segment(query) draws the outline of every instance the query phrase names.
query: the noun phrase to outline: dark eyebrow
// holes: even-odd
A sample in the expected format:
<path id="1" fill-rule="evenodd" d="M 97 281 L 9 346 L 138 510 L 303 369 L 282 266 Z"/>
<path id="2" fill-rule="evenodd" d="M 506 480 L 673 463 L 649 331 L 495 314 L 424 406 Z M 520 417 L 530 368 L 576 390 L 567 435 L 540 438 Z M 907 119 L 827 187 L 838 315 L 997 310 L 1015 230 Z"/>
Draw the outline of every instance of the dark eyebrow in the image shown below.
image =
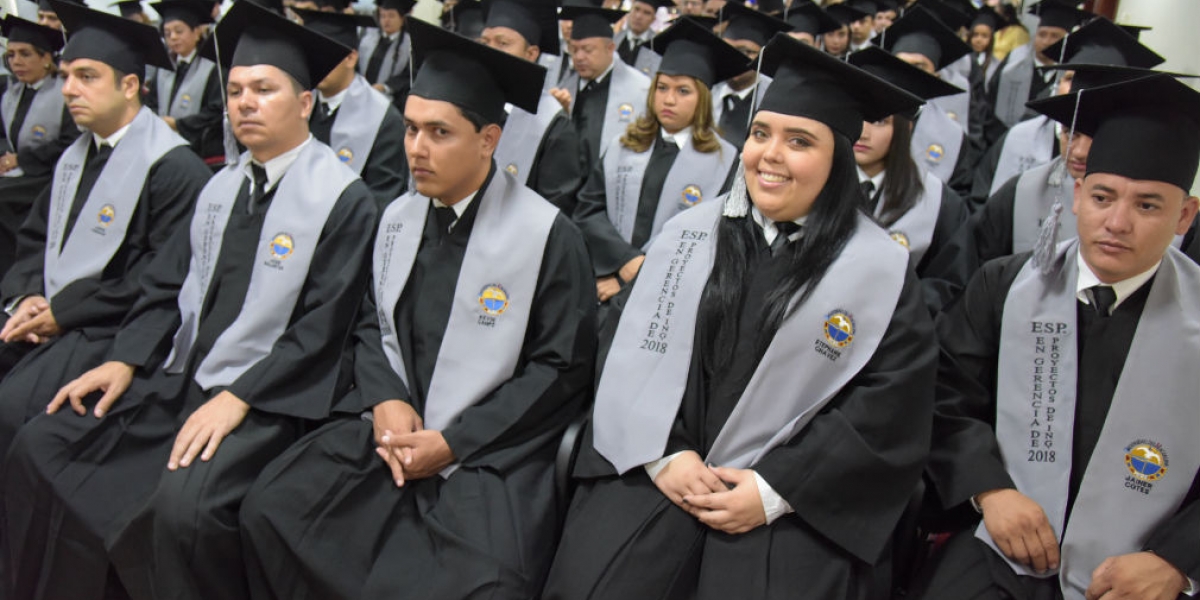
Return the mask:
<path id="1" fill-rule="evenodd" d="M 1109 194 L 1116 194 L 1116 190 L 1103 184 L 1097 183 L 1093 187 L 1093 191 L 1098 191 Z"/>
<path id="2" fill-rule="evenodd" d="M 422 123 L 418 123 L 411 119 L 405 118 L 405 122 L 406 126 L 423 127 L 448 128 L 451 126 L 447 123 L 442 121 L 430 121 Z"/>
<path id="3" fill-rule="evenodd" d="M 1165 202 L 1165 198 L 1161 194 L 1154 192 L 1144 192 L 1136 195 L 1137 198 L 1141 200 L 1153 200 L 1161 202 Z"/>
<path id="4" fill-rule="evenodd" d="M 819 136 L 812 132 L 803 128 L 786 128 L 785 133 L 795 134 L 802 135 L 816 139 L 819 139 Z"/>

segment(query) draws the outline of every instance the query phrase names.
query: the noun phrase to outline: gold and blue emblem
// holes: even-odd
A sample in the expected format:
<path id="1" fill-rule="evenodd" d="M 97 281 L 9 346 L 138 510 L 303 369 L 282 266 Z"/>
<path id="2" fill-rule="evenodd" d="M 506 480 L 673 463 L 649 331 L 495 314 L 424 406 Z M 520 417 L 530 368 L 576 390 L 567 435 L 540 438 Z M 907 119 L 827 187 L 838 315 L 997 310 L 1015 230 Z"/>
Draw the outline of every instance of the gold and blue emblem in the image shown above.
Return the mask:
<path id="1" fill-rule="evenodd" d="M 901 231 L 891 231 L 889 234 L 891 238 L 906 249 L 910 249 L 910 243 L 909 239 L 905 233 Z"/>
<path id="2" fill-rule="evenodd" d="M 687 206 L 690 207 L 694 206 L 703 200 L 703 196 L 702 191 L 699 186 L 693 184 L 685 187 L 682 193 L 682 203 Z"/>
<path id="3" fill-rule="evenodd" d="M 504 168 L 508 173 L 517 177 L 519 169 L 515 163 L 510 163 Z"/>
<path id="4" fill-rule="evenodd" d="M 929 160 L 936 163 L 941 161 L 945 155 L 944 147 L 942 145 L 934 143 L 927 148 L 927 156 Z"/>
<path id="5" fill-rule="evenodd" d="M 286 259 L 291 256 L 294 250 L 294 242 L 292 237 L 286 233 L 279 233 L 273 237 L 270 243 L 270 253 L 275 259 L 282 260 Z"/>
<path id="6" fill-rule="evenodd" d="M 354 157 L 353 153 L 348 147 L 343 147 L 337 151 L 337 155 L 340 161 L 344 163 L 348 164 L 352 162 Z"/>
<path id="7" fill-rule="evenodd" d="M 492 316 L 498 316 L 506 310 L 509 304 L 509 297 L 503 287 L 497 284 L 489 284 L 482 289 L 478 299 L 480 305 L 485 314 Z"/>
<path id="8" fill-rule="evenodd" d="M 116 214 L 114 205 L 106 204 L 100 210 L 97 217 L 100 225 L 106 228 L 112 224 L 115 219 Z"/>
<path id="9" fill-rule="evenodd" d="M 952 111 L 947 111 L 946 113 L 948 117 L 952 120 L 956 121 L 958 120 L 958 116 L 956 112 Z"/>
<path id="10" fill-rule="evenodd" d="M 192 100 L 191 96 L 187 94 L 180 95 L 180 107 L 185 109 L 189 107 Z"/>
<path id="11" fill-rule="evenodd" d="M 48 132 L 46 128 L 40 125 L 34 125 L 31 130 L 32 135 L 34 139 L 44 139 Z"/>
<path id="12" fill-rule="evenodd" d="M 628 103 L 624 103 L 618 106 L 618 114 L 620 122 L 627 122 L 632 120 L 634 113 L 634 109 L 632 105 Z"/>
<path id="13" fill-rule="evenodd" d="M 1148 482 L 1154 482 L 1163 478 L 1167 474 L 1168 462 L 1167 456 L 1161 444 L 1140 440 L 1125 448 L 1125 464 L 1130 474 L 1137 480 Z"/>
<path id="14" fill-rule="evenodd" d="M 851 315 L 847 312 L 843 310 L 835 310 L 827 315 L 824 325 L 824 334 L 827 341 L 831 344 L 838 348 L 843 348 L 851 344 L 853 340 L 855 331 L 854 324 Z"/>

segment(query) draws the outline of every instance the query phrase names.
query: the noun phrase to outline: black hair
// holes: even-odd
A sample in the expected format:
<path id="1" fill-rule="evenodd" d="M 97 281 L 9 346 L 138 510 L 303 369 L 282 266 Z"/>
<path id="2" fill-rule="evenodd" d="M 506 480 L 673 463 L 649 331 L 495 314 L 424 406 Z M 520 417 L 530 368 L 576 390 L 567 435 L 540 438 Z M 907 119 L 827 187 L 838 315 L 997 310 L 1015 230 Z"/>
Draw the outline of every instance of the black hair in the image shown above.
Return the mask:
<path id="1" fill-rule="evenodd" d="M 463 117 L 471 123 L 477 133 L 481 132 L 484 127 L 493 123 L 491 121 L 475 111 L 465 108 L 461 105 L 455 104 L 455 106 Z"/>
<path id="2" fill-rule="evenodd" d="M 880 207 L 878 221 L 885 229 L 894 223 L 916 205 L 924 191 L 921 172 L 912 157 L 911 148 L 912 130 L 913 120 L 898 114 L 893 116 L 893 132 L 887 156 L 885 160 L 885 175 L 881 191 L 884 204 Z"/>
<path id="3" fill-rule="evenodd" d="M 770 335 L 761 336 L 768 343 L 785 318 L 806 301 L 815 287 L 823 278 L 856 228 L 861 196 L 852 144 L 843 135 L 835 133 L 833 160 L 828 180 L 814 202 L 805 222 L 804 234 L 797 242 L 787 246 L 788 274 L 779 280 L 767 296 L 759 328 Z M 758 238 L 745 225 L 744 219 L 722 218 L 718 226 L 715 262 L 701 299 L 699 321 L 701 347 L 705 371 L 711 374 L 731 361 L 738 334 L 738 318 L 744 298 L 749 260 L 757 251 Z"/>

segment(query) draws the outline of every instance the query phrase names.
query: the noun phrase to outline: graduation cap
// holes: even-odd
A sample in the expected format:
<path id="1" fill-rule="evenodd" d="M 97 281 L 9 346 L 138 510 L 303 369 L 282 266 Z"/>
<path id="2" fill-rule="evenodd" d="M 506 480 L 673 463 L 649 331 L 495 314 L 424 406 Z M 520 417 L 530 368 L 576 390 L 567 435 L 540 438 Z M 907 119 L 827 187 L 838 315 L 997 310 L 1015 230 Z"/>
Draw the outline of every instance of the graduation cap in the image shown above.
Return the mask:
<path id="1" fill-rule="evenodd" d="M 561 50 L 557 20 L 557 8 L 554 2 L 545 0 L 491 0 L 484 4 L 485 13 L 484 28 L 503 27 L 514 30 L 525 39 L 528 44 L 537 46 L 542 53 L 557 55 Z"/>
<path id="2" fill-rule="evenodd" d="M 1153 28 L 1149 26 L 1145 26 L 1125 24 L 1117 24 L 1117 26 L 1121 28 L 1131 35 L 1131 36 L 1140 41 L 1140 34 L 1145 31 L 1152 30 Z"/>
<path id="3" fill-rule="evenodd" d="M 403 15 L 409 13 L 416 4 L 416 0 L 375 0 L 376 7 L 382 9 L 395 10 Z"/>
<path id="4" fill-rule="evenodd" d="M 972 19 L 971 26 L 973 28 L 978 25 L 986 25 L 994 31 L 998 31 L 1009 24 L 1007 19 L 998 12 L 990 8 L 985 8 L 978 11 Z"/>
<path id="5" fill-rule="evenodd" d="M 1167 74 L 1156 74 L 1151 76 L 1086 90 L 1075 94 L 1057 96 L 1027 103 L 1035 111 L 1093 138 L 1087 162 L 1087 173 L 1109 173 L 1137 180 L 1161 181 L 1175 185 L 1186 191 L 1192 188 L 1200 159 L 1200 93 Z"/>
<path id="6" fill-rule="evenodd" d="M 61 55 L 62 60 L 67 62 L 79 59 L 90 59 L 104 63 L 121 73 L 137 75 L 140 80 L 144 80 L 145 65 L 151 65 L 169 70 L 174 67 L 159 33 L 154 27 L 105 12 L 90 9 L 71 2 L 60 0 L 49 0 L 52 8 L 61 21 L 64 29 L 67 33 L 67 41 Z"/>
<path id="7" fill-rule="evenodd" d="M 825 12 L 844 26 L 862 19 L 868 16 L 873 16 L 874 13 L 867 13 L 857 9 L 844 3 L 825 6 Z"/>
<path id="8" fill-rule="evenodd" d="M 319 9 L 330 9 L 334 12 L 341 13 L 350 6 L 352 0 L 316 0 L 316 3 Z M 371 27 L 375 26 L 373 22 Z"/>
<path id="9" fill-rule="evenodd" d="M 674 0 L 633 0 L 634 3 L 643 3 L 652 7 L 656 12 L 658 8 L 674 8 L 675 4 Z"/>
<path id="10" fill-rule="evenodd" d="M 38 8 L 39 11 L 48 12 L 55 12 L 54 8 L 49 0 L 37 0 Z M 83 0 L 62 0 L 80 6 L 86 6 Z"/>
<path id="11" fill-rule="evenodd" d="M 1040 17 L 1039 27 L 1056 27 L 1069 31 L 1094 15 L 1090 13 L 1076 8 L 1076 3 L 1069 0 L 1043 0 L 1027 9 L 1029 13 Z"/>
<path id="12" fill-rule="evenodd" d="M 864 15 L 873 17 L 879 11 L 880 5 L 876 0 L 845 0 L 844 4 L 864 14 Z"/>
<path id="13" fill-rule="evenodd" d="M 950 29 L 956 32 L 961 28 L 966 27 L 970 24 L 978 10 L 968 2 L 953 2 L 945 0 L 919 0 L 915 5 L 923 8 L 931 13 Z"/>
<path id="14" fill-rule="evenodd" d="M 876 43 L 881 44 L 883 48 L 893 53 L 913 53 L 925 56 L 934 64 L 936 70 L 940 70 L 971 52 L 971 48 L 943 23 L 927 10 L 918 5 L 906 11 L 903 17 L 897 20 Z"/>
<path id="15" fill-rule="evenodd" d="M 814 119 L 825 124 L 851 141 L 859 139 L 864 121 L 877 121 L 891 115 L 915 110 L 923 102 L 920 98 L 865 71 L 783 34 L 777 34 L 760 54 L 761 71 L 775 79 L 764 95 L 758 110 Z"/>
<path id="16" fill-rule="evenodd" d="M 481 34 L 484 27 L 484 6 L 479 0 L 460 0 L 452 7 L 443 13 L 440 20 L 443 28 L 471 39 L 477 39 Z"/>
<path id="17" fill-rule="evenodd" d="M 1043 51 L 1047 56 L 1058 59 L 1063 63 L 1098 64 L 1152 68 L 1163 63 L 1165 59 L 1141 43 L 1119 26 L 1103 17 L 1098 17 Z"/>
<path id="18" fill-rule="evenodd" d="M 109 6 L 118 8 L 120 15 L 125 18 L 130 18 L 144 12 L 140 0 L 118 0 L 118 1 L 110 3 Z"/>
<path id="19" fill-rule="evenodd" d="M 213 22 L 212 13 L 212 4 L 207 0 L 166 0 L 161 2 L 152 3 L 150 6 L 161 15 L 161 24 L 164 25 L 172 21 L 181 21 L 194 30 L 198 25 Z"/>
<path id="20" fill-rule="evenodd" d="M 322 34 L 295 23 L 254 3 L 243 0 L 234 4 L 217 26 L 200 51 L 201 56 L 214 60 L 222 67 L 228 69 L 240 66 L 271 65 L 280 69 L 296 80 L 303 89 L 310 89 L 321 81 L 351 53 L 352 49 Z"/>
<path id="21" fill-rule="evenodd" d="M 714 84 L 736 76 L 750 68 L 745 56 L 709 30 L 689 19 L 679 19 L 670 27 L 653 38 L 650 43 L 651 48 L 663 56 L 657 72 L 672 76 L 683 75 L 695 78 L 711 89 Z"/>
<path id="22" fill-rule="evenodd" d="M 734 0 L 730 0 L 722 8 L 718 16 L 719 22 L 727 22 L 728 24 L 721 37 L 727 40 L 743 40 L 750 41 L 760 46 L 765 46 L 775 33 L 791 31 L 791 27 L 787 22 L 762 12 L 751 9 Z"/>
<path id="23" fill-rule="evenodd" d="M 1073 71 L 1074 75 L 1071 81 L 1070 93 L 1145 77 L 1158 74 L 1163 74 L 1178 78 L 1185 78 L 1196 77 L 1195 75 L 1158 71 L 1143 68 L 1100 64 L 1058 64 L 1038 67 L 1039 71 Z"/>
<path id="24" fill-rule="evenodd" d="M 362 27 L 375 27 L 375 22 L 371 17 L 363 15 L 318 11 L 301 9 L 293 9 L 302 20 L 305 27 L 352 49 L 357 49 L 360 39 L 358 31 Z"/>
<path id="25" fill-rule="evenodd" d="M 591 6 L 570 5 L 563 7 L 559 15 L 559 19 L 573 21 L 571 40 L 580 40 L 592 38 L 613 38 L 613 32 L 612 25 L 624 17 L 625 13 L 620 11 Z"/>
<path id="26" fill-rule="evenodd" d="M 12 14 L 7 14 L 0 22 L 0 30 L 5 38 L 10 42 L 26 43 L 42 51 L 54 53 L 62 49 L 65 43 L 63 32 L 20 18 Z"/>
<path id="27" fill-rule="evenodd" d="M 675 20 L 677 21 L 686 19 L 691 21 L 710 31 L 714 31 L 714 30 L 720 22 L 716 17 L 704 15 L 684 15 Z"/>
<path id="28" fill-rule="evenodd" d="M 758 11 L 774 16 L 782 16 L 786 9 L 783 0 L 757 0 Z"/>
<path id="29" fill-rule="evenodd" d="M 877 46 L 870 46 L 851 54 L 848 58 L 849 63 L 926 101 L 935 98 L 963 93 L 965 90 L 944 81 L 938 77 L 907 63 Z"/>
<path id="30" fill-rule="evenodd" d="M 283 0 L 234 0 L 235 4 L 242 2 L 246 2 L 254 4 L 280 16 L 285 16 L 285 8 L 283 4 Z"/>
<path id="31" fill-rule="evenodd" d="M 804 2 L 789 9 L 786 14 L 785 21 L 792 27 L 791 31 L 807 33 L 814 36 L 839 29 L 842 25 L 819 6 L 812 2 Z"/>
<path id="32" fill-rule="evenodd" d="M 410 32 L 415 75 L 409 95 L 429 100 L 444 101 L 480 115 L 490 123 L 500 123 L 505 116 L 504 106 L 506 102 L 536 114 L 546 72 L 545 68 L 533 62 L 516 57 L 417 20 L 410 22 Z"/>

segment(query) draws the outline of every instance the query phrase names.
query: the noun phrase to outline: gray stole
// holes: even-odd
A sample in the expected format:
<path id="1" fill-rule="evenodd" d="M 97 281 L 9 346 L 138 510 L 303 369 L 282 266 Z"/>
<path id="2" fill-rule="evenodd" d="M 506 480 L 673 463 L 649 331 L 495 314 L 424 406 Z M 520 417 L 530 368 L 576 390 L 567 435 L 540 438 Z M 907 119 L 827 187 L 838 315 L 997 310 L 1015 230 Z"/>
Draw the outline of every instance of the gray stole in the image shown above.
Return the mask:
<path id="1" fill-rule="evenodd" d="M 197 55 L 180 85 L 173 102 L 168 107 L 167 103 L 177 72 L 165 69 L 158 69 L 157 86 L 157 93 L 160 101 L 159 112 L 160 116 L 170 116 L 178 119 L 188 117 L 197 114 L 202 107 L 205 88 L 207 84 L 209 77 L 215 68 L 215 63 L 206 58 L 202 58 Z"/>
<path id="2" fill-rule="evenodd" d="M 562 110 L 561 104 L 552 96 L 544 92 L 539 101 L 537 113 L 532 114 L 514 105 L 504 125 L 501 139 L 494 154 L 494 160 L 499 167 L 518 178 L 518 181 L 525 182 L 532 176 L 532 167 L 543 138 L 552 121 Z"/>
<path id="3" fill-rule="evenodd" d="M 964 83 L 968 81 L 972 70 L 973 53 L 969 53 L 951 63 L 937 73 L 940 77 L 949 82 L 966 90 L 970 90 L 969 82 L 967 86 L 960 85 L 960 81 Z"/>
<path id="4" fill-rule="evenodd" d="M 969 80 L 954 70 L 944 70 L 941 77 L 944 81 L 967 91 L 957 94 L 935 98 L 927 102 L 931 104 L 937 104 L 947 116 L 957 124 L 963 133 L 969 133 L 969 118 L 971 97 Z"/>
<path id="5" fill-rule="evenodd" d="M 905 276 L 908 254 L 864 215 L 860 215 L 856 231 L 808 300 L 784 321 L 704 461 L 734 468 L 751 468 L 770 450 L 794 437 L 867 363 L 882 340 L 896 306 Z M 686 386 L 701 295 L 711 272 L 717 244 L 717 230 L 725 203 L 719 199 L 686 211 L 668 223 L 650 250 L 620 322 L 597 391 L 593 418 L 595 447 L 621 474 L 662 456 Z"/>
<path id="6" fill-rule="evenodd" d="M 239 257 L 254 262 L 243 308 L 232 324 L 221 333 L 196 371 L 194 381 L 204 390 L 230 385 L 270 352 L 287 327 L 308 274 L 316 247 L 330 212 L 345 189 L 358 178 L 326 145 L 310 140 L 276 186 L 275 197 L 264 218 L 258 253 L 252 257 Z M 230 165 L 215 175 L 201 191 L 191 223 L 191 256 L 188 273 L 179 294 L 181 325 L 174 338 L 173 348 L 163 367 L 167 372 L 179 374 L 184 371 L 198 334 L 201 307 L 208 292 L 219 257 L 228 220 L 246 175 L 240 165 Z M 249 153 L 244 153 L 239 163 L 250 162 Z"/>
<path id="7" fill-rule="evenodd" d="M 331 129 L 329 146 L 334 150 L 340 160 L 349 167 L 357 175 L 361 175 L 373 146 L 388 109 L 391 104 L 387 97 L 373 88 L 362 75 L 356 75 L 349 88 L 339 108 Z"/>
<path id="8" fill-rule="evenodd" d="M 944 182 L 948 182 L 952 176 L 963 144 L 964 132 L 960 125 L 948 116 L 941 106 L 931 102 L 924 106 L 913 130 L 911 147 L 914 158 L 920 166 L 932 173 Z"/>
<path id="9" fill-rule="evenodd" d="M 923 194 L 914 206 L 889 227 L 888 234 L 898 243 L 908 249 L 912 266 L 917 265 L 930 247 L 942 204 L 943 182 L 931 173 L 923 173 Z M 876 209 L 876 217 L 887 199 L 881 197 Z"/>
<path id="10" fill-rule="evenodd" d="M 657 205 L 650 237 L 646 244 L 647 248 L 666 222 L 679 213 L 700 203 L 707 197 L 712 198 L 717 196 L 738 154 L 736 148 L 718 136 L 720 148 L 717 152 L 705 153 L 695 150 L 690 134 L 685 144 L 681 147 L 668 173 Z M 636 152 L 622 145 L 619 139 L 613 139 L 602 155 L 605 175 L 607 214 L 617 231 L 626 242 L 631 242 L 641 197 L 641 187 L 653 151 Z"/>
<path id="11" fill-rule="evenodd" d="M 1040 116 L 1015 124 L 1007 133 L 993 179 L 989 194 L 995 194 L 1009 179 L 1034 167 L 1051 161 L 1055 134 L 1055 122 L 1044 116 Z"/>
<path id="12" fill-rule="evenodd" d="M 397 44 L 391 47 L 383 59 L 379 73 L 379 82 L 368 82 L 371 83 L 381 83 L 400 74 L 408 66 L 411 50 L 411 42 L 408 32 L 404 30 Z M 380 41 L 384 37 L 381 30 L 377 28 L 370 28 L 363 35 L 360 43 L 359 60 L 359 72 L 365 76 L 370 58 Z"/>
<path id="13" fill-rule="evenodd" d="M 20 150 L 50 142 L 57 139 L 61 132 L 61 122 L 64 104 L 62 93 L 62 80 L 49 75 L 35 94 L 28 111 L 24 122 L 17 136 Z M 22 92 L 27 86 L 14 80 L 0 100 L 0 115 L 3 119 L 4 129 L 10 149 L 15 152 L 19 149 L 12 146 L 13 133 L 10 127 L 15 119 Z M 23 173 L 18 166 L 4 175 L 10 177 L 20 177 Z"/>
<path id="14" fill-rule="evenodd" d="M 445 336 L 441 344 L 425 404 L 424 424 L 427 429 L 443 430 L 464 410 L 480 401 L 514 375 L 530 318 L 540 265 L 558 210 L 510 175 L 497 168 L 481 200 L 460 271 Z M 389 362 L 406 386 L 410 385 L 397 335 L 394 311 L 410 275 L 419 247 L 431 200 L 412 191 L 389 204 L 381 220 L 373 256 L 374 285 L 382 345 Z M 457 462 L 440 472 L 446 478 L 458 468 Z"/>
<path id="15" fill-rule="evenodd" d="M 132 216 L 136 209 L 151 167 L 167 152 L 188 143 L 144 106 L 131 123 L 125 135 L 116 146 L 91 190 L 67 238 L 66 226 L 77 191 L 93 136 L 86 132 L 75 140 L 64 152 L 56 165 L 52 183 L 44 262 L 44 282 L 46 297 L 52 298 L 66 286 L 77 280 L 99 276 L 123 243 Z"/>
<path id="16" fill-rule="evenodd" d="M 1014 254 L 1033 250 L 1043 222 L 1051 213 L 1055 200 L 1061 202 L 1064 207 L 1059 217 L 1058 242 L 1075 237 L 1077 231 L 1076 218 L 1071 209 L 1074 196 L 1074 179 L 1066 170 L 1064 161 L 1061 156 L 1052 161 L 1026 171 L 1020 175 L 1016 187 L 1013 207 L 1012 240 Z"/>
<path id="17" fill-rule="evenodd" d="M 1036 501 L 1047 514 L 1062 549 L 1060 584 L 1067 600 L 1082 600 L 1094 569 L 1107 557 L 1140 551 L 1152 531 L 1178 509 L 1200 467 L 1200 437 L 1193 431 L 1200 420 L 1200 404 L 1194 401 L 1200 385 L 1200 371 L 1184 364 L 1200 352 L 1200 270 L 1175 248 L 1169 248 L 1155 277 L 1098 441 L 1087 467 L 1064 534 L 1073 442 L 1073 428 L 1078 374 L 1076 323 L 1077 242 L 1073 240 L 1058 245 L 1052 272 L 1044 277 L 1028 262 L 1013 283 L 1004 306 L 998 369 L 996 434 L 1005 464 L 1018 490 Z M 1014 562 L 1008 561 L 1016 573 L 1046 578 Z M 995 548 L 982 523 L 975 535 Z"/>
<path id="18" fill-rule="evenodd" d="M 607 77 L 611 77 L 599 146 L 601 150 L 607 147 L 610 140 L 624 134 L 629 124 L 633 123 L 641 109 L 645 106 L 650 87 L 650 79 L 625 63 L 618 58 L 614 58 L 613 68 Z M 572 115 L 578 88 L 579 78 L 578 73 L 572 73 L 565 81 L 564 87 L 572 92 L 571 113 Z"/>
<path id="19" fill-rule="evenodd" d="M 662 55 L 652 50 L 648 44 L 644 44 L 642 48 L 638 51 L 635 61 L 634 68 L 648 77 L 652 78 L 657 74 L 658 68 L 662 60 Z"/>
<path id="20" fill-rule="evenodd" d="M 996 104 L 994 110 L 997 118 L 1010 127 L 1021 121 L 1025 114 L 1033 77 L 1034 56 L 1032 42 L 1013 49 L 1008 56 L 1004 66 L 999 75 Z"/>

